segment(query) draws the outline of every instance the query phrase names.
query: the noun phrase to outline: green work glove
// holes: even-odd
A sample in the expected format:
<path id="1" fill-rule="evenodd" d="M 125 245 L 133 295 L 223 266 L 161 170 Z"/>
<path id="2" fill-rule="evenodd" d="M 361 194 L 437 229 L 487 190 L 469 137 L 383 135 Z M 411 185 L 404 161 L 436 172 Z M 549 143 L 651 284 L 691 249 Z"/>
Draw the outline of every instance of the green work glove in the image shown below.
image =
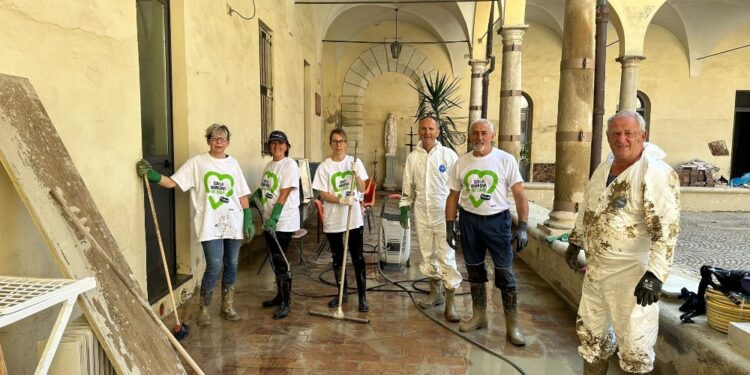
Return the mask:
<path id="1" fill-rule="evenodd" d="M 271 232 L 276 232 L 277 224 L 283 208 L 283 204 L 276 203 L 273 208 L 273 209 L 269 218 L 265 223 L 264 230 Z"/>
<path id="2" fill-rule="evenodd" d="M 250 206 L 253 207 L 257 207 L 257 208 L 262 210 L 261 203 L 262 191 L 259 187 L 251 194 L 250 199 Z"/>
<path id="3" fill-rule="evenodd" d="M 255 232 L 255 228 L 253 223 L 252 212 L 251 208 L 243 208 L 244 217 L 243 228 L 243 233 L 246 241 L 251 241 L 254 236 Z"/>
<path id="4" fill-rule="evenodd" d="M 409 206 L 404 206 L 400 207 L 400 223 L 403 229 L 409 229 Z"/>
<path id="5" fill-rule="evenodd" d="M 156 183 L 160 182 L 162 175 L 152 169 L 152 167 L 149 162 L 144 159 L 139 160 L 136 165 L 136 170 L 139 177 L 142 177 L 143 175 L 147 175 L 147 179 L 152 183 Z"/>

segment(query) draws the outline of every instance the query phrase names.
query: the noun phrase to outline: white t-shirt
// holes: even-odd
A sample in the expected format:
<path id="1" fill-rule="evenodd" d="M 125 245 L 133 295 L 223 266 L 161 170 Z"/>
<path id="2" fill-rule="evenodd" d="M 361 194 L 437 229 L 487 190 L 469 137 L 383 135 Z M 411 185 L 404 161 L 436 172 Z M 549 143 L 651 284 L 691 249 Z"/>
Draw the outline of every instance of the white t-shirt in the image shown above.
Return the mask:
<path id="1" fill-rule="evenodd" d="M 208 153 L 193 156 L 175 172 L 171 177 L 183 192 L 191 189 L 191 201 L 195 211 L 194 224 L 196 234 L 200 242 L 218 239 L 243 239 L 243 224 L 244 214 L 240 202 L 240 197 L 250 194 L 250 190 L 238 163 L 231 155 L 221 159 L 214 158 Z"/>
<path id="2" fill-rule="evenodd" d="M 329 158 L 319 165 L 314 178 L 312 187 L 316 190 L 333 194 L 340 198 L 346 196 L 352 196 L 359 197 L 356 187 L 356 182 L 353 178 L 352 165 L 354 158 L 348 155 L 342 161 L 336 162 Z M 348 211 L 350 206 L 324 201 L 324 232 L 329 233 L 337 233 L 346 231 Z M 361 208 L 358 206 L 353 206 L 349 229 L 358 228 L 363 225 Z M 358 166 L 357 174 L 363 181 L 368 178 L 367 172 L 359 161 Z M 352 184 L 354 184 L 354 192 L 351 191 Z"/>
<path id="3" fill-rule="evenodd" d="M 264 222 L 268 220 L 278 199 L 281 189 L 290 187 L 293 188 L 289 194 L 285 203 L 277 225 L 277 231 L 284 232 L 294 232 L 300 228 L 300 222 L 299 207 L 300 203 L 299 196 L 299 187 L 300 171 L 297 162 L 287 157 L 279 161 L 270 161 L 264 169 L 260 187 L 262 195 L 261 200 Z"/>
<path id="4" fill-rule="evenodd" d="M 515 158 L 511 155 L 494 147 L 490 154 L 483 157 L 476 157 L 470 152 L 460 157 L 449 173 L 449 186 L 451 190 L 460 191 L 459 204 L 466 211 L 483 216 L 495 214 L 509 209 L 508 189 L 515 184 L 523 181 Z"/>

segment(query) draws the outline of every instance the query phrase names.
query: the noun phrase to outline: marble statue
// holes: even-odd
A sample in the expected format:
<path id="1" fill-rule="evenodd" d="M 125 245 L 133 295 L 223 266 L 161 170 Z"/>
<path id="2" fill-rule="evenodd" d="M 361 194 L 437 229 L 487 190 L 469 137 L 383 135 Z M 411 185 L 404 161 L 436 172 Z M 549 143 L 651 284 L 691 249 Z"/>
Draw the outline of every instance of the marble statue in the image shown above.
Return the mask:
<path id="1" fill-rule="evenodd" d="M 397 147 L 397 126 L 395 118 L 394 113 L 389 113 L 385 125 L 385 143 L 386 155 L 395 155 Z"/>

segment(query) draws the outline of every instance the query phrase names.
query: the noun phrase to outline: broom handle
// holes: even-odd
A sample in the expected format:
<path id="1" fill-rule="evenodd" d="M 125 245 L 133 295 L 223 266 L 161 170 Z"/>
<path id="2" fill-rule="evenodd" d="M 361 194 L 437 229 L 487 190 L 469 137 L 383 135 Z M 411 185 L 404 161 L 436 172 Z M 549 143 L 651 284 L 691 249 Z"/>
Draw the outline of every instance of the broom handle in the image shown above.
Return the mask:
<path id="1" fill-rule="evenodd" d="M 197 374 L 201 375 L 205 375 L 198 365 L 177 340 L 169 329 L 164 324 L 141 295 L 136 291 L 133 279 L 127 277 L 118 269 L 109 255 L 107 254 L 68 206 L 66 202 L 57 190 L 53 189 L 49 192 L 58 203 L 65 214 L 70 219 L 78 230 L 94 246 L 92 246 L 105 261 L 110 268 L 152 318 L 167 337 L 172 345 Z"/>
<path id="2" fill-rule="evenodd" d="M 350 233 L 350 222 L 354 206 L 349 205 L 347 216 L 347 221 L 344 239 L 344 247 L 342 257 L 342 266 L 339 286 L 338 307 L 337 314 L 341 316 L 343 315 L 342 305 L 343 301 L 343 293 L 344 283 L 346 275 L 345 275 L 348 247 L 349 246 L 348 241 Z M 356 191 L 357 182 L 356 179 L 356 171 L 352 168 L 353 172 L 352 179 L 352 183 L 350 187 L 350 192 Z M 357 154 L 358 142 L 355 140 L 355 151 L 352 166 L 353 167 L 357 160 Z"/>
<path id="3" fill-rule="evenodd" d="M 151 188 L 146 173 L 143 176 L 143 181 L 146 189 L 151 211 L 156 233 L 158 243 L 166 280 L 167 282 L 170 299 L 172 305 L 177 327 L 182 326 L 179 318 L 169 271 L 162 239 L 154 202 Z"/>

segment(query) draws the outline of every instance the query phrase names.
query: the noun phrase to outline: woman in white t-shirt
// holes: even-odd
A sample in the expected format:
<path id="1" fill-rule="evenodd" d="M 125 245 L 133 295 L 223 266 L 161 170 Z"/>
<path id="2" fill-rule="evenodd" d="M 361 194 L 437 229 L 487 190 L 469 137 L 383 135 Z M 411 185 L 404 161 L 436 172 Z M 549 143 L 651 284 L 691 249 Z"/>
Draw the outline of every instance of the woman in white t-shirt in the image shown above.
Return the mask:
<path id="1" fill-rule="evenodd" d="M 291 273 L 284 255 L 288 249 L 293 233 L 300 228 L 299 197 L 299 188 L 300 172 L 297 162 L 288 157 L 291 146 L 286 135 L 281 131 L 274 131 L 269 135 L 268 146 L 272 159 L 264 168 L 260 187 L 253 193 L 252 200 L 260 209 L 263 214 L 264 230 L 264 235 L 274 271 L 276 276 L 277 292 L 275 297 L 262 303 L 264 307 L 279 306 L 273 315 L 273 319 L 281 319 L 287 316 L 290 310 L 291 286 Z"/>
<path id="2" fill-rule="evenodd" d="M 333 261 L 332 263 L 337 286 L 340 281 L 340 274 L 343 262 L 344 234 L 349 229 L 348 249 L 353 263 L 358 292 L 358 310 L 366 313 L 369 309 L 365 294 L 366 289 L 365 268 L 365 262 L 363 254 L 363 222 L 361 209 L 358 196 L 365 188 L 364 180 L 368 178 L 367 172 L 359 161 L 350 156 L 346 155 L 347 143 L 346 132 L 342 129 L 333 129 L 329 136 L 329 141 L 333 154 L 323 162 L 317 168 L 312 187 L 319 192 L 319 199 L 323 201 L 325 214 L 324 229 L 331 248 Z M 335 297 L 328 302 L 329 307 L 338 307 L 338 297 Z M 348 302 L 348 296 L 344 293 L 343 302 Z M 352 213 L 347 227 L 348 212 Z M 352 186 L 356 181 L 356 189 L 352 192 Z M 344 291 L 348 289 L 345 282 Z"/>
<path id="3" fill-rule="evenodd" d="M 210 151 L 192 157 L 170 177 L 164 176 L 153 170 L 147 161 L 142 160 L 137 163 L 137 171 L 140 176 L 146 175 L 149 181 L 170 189 L 179 186 L 182 191 L 190 191 L 192 205 L 195 211 L 194 224 L 195 233 L 202 245 L 206 261 L 206 268 L 201 282 L 200 301 L 200 310 L 197 323 L 203 326 L 211 324 L 209 309 L 216 280 L 223 267 L 222 282 L 222 297 L 221 316 L 227 321 L 235 321 L 241 319 L 233 307 L 234 284 L 236 280 L 239 251 L 243 238 L 252 239 L 254 232 L 248 198 L 250 191 L 237 160 L 226 154 L 231 135 L 227 126 L 222 124 L 213 124 L 206 129 L 205 136 Z"/>

